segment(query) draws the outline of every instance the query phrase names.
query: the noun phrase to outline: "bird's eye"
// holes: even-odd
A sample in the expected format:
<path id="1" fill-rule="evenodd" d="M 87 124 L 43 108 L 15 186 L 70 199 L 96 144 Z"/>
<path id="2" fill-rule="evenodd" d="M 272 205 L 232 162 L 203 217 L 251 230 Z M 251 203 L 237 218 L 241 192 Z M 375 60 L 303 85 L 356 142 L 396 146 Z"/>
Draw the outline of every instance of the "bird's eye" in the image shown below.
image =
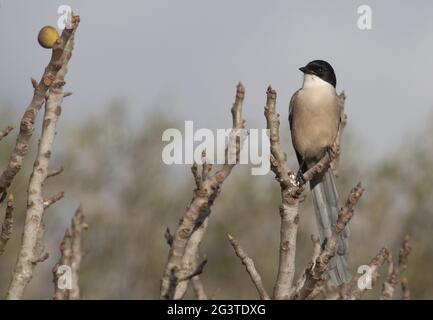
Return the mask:
<path id="1" fill-rule="evenodd" d="M 316 70 L 320 73 L 324 72 L 323 71 L 323 68 L 321 67 L 320 67 Z"/>

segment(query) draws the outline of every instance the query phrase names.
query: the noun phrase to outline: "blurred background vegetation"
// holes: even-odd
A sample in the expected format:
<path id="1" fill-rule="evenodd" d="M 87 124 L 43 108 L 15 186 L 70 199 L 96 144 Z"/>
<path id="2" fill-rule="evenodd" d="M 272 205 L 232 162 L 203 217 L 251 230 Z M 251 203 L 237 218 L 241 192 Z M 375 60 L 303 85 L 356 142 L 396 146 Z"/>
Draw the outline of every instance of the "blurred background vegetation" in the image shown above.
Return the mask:
<path id="1" fill-rule="evenodd" d="M 58 247 L 77 205 L 83 204 L 87 221 L 90 227 L 83 237 L 85 255 L 82 263 L 80 283 L 84 299 L 156 299 L 159 295 L 159 283 L 169 250 L 163 236 L 167 226 L 174 230 L 191 198 L 194 186 L 189 165 L 166 166 L 160 158 L 164 144 L 161 140 L 162 132 L 169 127 L 183 129 L 183 120 L 170 118 L 167 114 L 155 113 L 142 118 L 140 126 L 130 127 L 132 122 L 123 103 L 118 101 L 113 103 L 100 114 L 72 125 L 61 117 L 51 163 L 52 168 L 63 164 L 66 170 L 63 174 L 48 181 L 44 190 L 46 196 L 65 190 L 65 198 L 48 209 L 45 215 L 47 229 L 46 245 L 51 257 L 37 266 L 25 298 L 51 299 L 53 288 L 51 269 L 60 257 Z M 413 250 L 406 273 L 413 298 L 433 299 L 433 277 L 429 274 L 433 267 L 433 249 L 431 245 L 433 225 L 433 141 L 433 123 L 431 118 L 409 137 L 403 140 L 399 148 L 373 163 L 365 163 L 364 156 L 368 151 L 368 144 L 357 139 L 356 132 L 351 132 L 349 124 L 344 137 L 339 182 L 340 198 L 344 200 L 351 187 L 361 180 L 366 189 L 351 223 L 351 266 L 354 274 L 360 264 L 367 264 L 383 245 L 390 247 L 395 256 L 406 232 L 411 234 Z M 202 251 L 209 261 L 201 278 L 209 295 L 215 299 L 257 298 L 256 291 L 226 238 L 227 233 L 233 233 L 254 260 L 267 288 L 272 289 L 277 270 L 279 233 L 279 187 L 271 173 L 265 176 L 250 176 L 250 166 L 239 164 L 223 186 L 222 191 L 213 208 L 208 230 L 202 245 Z M 35 155 L 38 128 L 33 137 L 33 145 L 25 160 L 25 164 L 10 190 L 16 197 L 15 223 L 13 236 L 0 260 L 0 292 L 3 296 L 7 289 L 21 239 L 25 207 L 26 187 Z M 297 274 L 302 271 L 312 253 L 310 235 L 316 231 L 310 196 L 306 191 L 307 198 L 301 208 L 297 255 Z M 23 110 L 3 103 L 0 116 L 2 128 L 11 123 L 18 124 Z M 0 168 L 4 169 L 17 135 L 17 129 L 0 144 Z M 281 130 L 294 168 L 295 162 L 289 140 L 287 124 L 283 121 Z M 216 126 L 223 128 L 230 126 L 230 114 L 227 106 L 227 121 Z M 365 297 L 375 299 L 380 284 Z M 158 106 L 151 106 L 152 110 L 159 110 Z M 4 204 L 1 210 L 1 218 L 4 213 Z"/>

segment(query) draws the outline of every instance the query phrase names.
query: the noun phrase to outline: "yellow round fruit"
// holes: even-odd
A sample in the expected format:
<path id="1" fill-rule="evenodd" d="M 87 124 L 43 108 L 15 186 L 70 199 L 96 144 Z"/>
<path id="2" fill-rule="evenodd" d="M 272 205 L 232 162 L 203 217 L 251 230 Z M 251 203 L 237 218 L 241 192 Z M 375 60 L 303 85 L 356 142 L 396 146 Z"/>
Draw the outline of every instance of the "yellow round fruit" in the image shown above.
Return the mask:
<path id="1" fill-rule="evenodd" d="M 48 49 L 53 47 L 55 43 L 59 37 L 59 34 L 55 28 L 51 26 L 44 26 L 40 31 L 38 35 L 38 41 L 41 46 Z"/>

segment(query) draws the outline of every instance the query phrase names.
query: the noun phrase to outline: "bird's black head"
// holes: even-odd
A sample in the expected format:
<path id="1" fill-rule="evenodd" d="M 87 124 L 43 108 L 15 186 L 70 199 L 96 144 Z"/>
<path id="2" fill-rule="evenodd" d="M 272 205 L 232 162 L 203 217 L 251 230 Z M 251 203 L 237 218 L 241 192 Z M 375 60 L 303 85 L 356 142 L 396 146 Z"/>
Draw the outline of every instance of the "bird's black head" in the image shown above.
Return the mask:
<path id="1" fill-rule="evenodd" d="M 315 75 L 325 81 L 336 87 L 336 78 L 334 70 L 332 66 L 327 62 L 323 60 L 314 60 L 306 65 L 305 67 L 301 67 L 299 70 L 306 74 L 310 74 Z"/>

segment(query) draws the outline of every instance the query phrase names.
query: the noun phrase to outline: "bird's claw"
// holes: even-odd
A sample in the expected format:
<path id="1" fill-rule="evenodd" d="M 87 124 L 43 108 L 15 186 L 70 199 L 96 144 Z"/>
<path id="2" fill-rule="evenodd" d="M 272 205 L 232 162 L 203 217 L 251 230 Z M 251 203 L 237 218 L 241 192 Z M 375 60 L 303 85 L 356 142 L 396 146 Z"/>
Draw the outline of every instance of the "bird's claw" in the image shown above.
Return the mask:
<path id="1" fill-rule="evenodd" d="M 328 154 L 330 159 L 334 159 L 336 157 L 337 153 L 333 148 L 332 146 L 328 146 L 326 150 L 326 151 Z"/>
<path id="2" fill-rule="evenodd" d="M 304 185 L 306 181 L 305 181 L 303 177 L 303 173 L 301 169 L 299 169 L 296 175 L 296 181 L 298 185 L 298 187 L 300 187 Z"/>

